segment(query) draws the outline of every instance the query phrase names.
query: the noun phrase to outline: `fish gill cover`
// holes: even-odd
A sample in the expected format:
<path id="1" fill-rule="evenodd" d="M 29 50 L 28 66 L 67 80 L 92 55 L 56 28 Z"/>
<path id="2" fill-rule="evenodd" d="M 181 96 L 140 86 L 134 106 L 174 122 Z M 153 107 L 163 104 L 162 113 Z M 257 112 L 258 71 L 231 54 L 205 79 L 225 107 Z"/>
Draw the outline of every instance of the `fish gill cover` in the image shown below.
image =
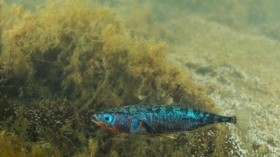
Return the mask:
<path id="1" fill-rule="evenodd" d="M 169 64 L 166 58 L 164 44 L 154 42 L 137 35 L 132 35 L 131 30 L 125 27 L 124 23 L 120 17 L 109 9 L 87 1 L 68 0 L 59 2 L 49 1 L 41 8 L 31 12 L 18 5 L 12 5 L 1 2 L 1 19 L 0 24 L 1 30 L 0 77 L 0 127 L 1 131 L 0 140 L 0 156 L 108 156 L 186 156 L 194 154 L 198 156 L 230 156 L 244 154 L 239 148 L 239 144 L 230 138 L 227 127 L 218 125 L 208 128 L 202 129 L 190 134 L 184 134 L 175 140 L 158 137 L 127 137 L 111 135 L 90 126 L 89 113 L 93 111 L 98 111 L 109 108 L 138 103 L 147 96 L 146 104 L 158 102 L 170 104 L 184 102 L 184 104 L 215 112 L 218 110 L 211 101 L 203 95 L 203 90 L 194 84 L 186 72 L 179 67 Z"/>

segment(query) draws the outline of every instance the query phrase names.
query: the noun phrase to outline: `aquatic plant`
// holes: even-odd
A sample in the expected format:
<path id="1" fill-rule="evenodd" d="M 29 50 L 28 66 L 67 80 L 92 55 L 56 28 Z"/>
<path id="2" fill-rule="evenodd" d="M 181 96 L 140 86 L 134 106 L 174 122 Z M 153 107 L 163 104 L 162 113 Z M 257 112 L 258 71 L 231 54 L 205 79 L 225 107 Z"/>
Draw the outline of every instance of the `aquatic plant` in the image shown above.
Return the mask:
<path id="1" fill-rule="evenodd" d="M 5 157 L 43 157 L 48 156 L 59 157 L 60 155 L 58 150 L 49 144 L 47 143 L 38 143 L 34 144 L 30 143 L 26 143 L 21 139 L 14 134 L 12 133 L 8 133 L 5 131 L 1 131 L 0 136 L 0 147 L 1 153 L 0 151 L 0 156 Z"/>
<path id="2" fill-rule="evenodd" d="M 108 96 L 115 96 L 128 101 L 127 104 L 133 103 L 137 97 L 154 93 L 152 90 L 163 92 L 166 89 L 174 91 L 178 89 L 183 89 L 191 99 L 198 101 L 197 97 L 198 90 L 182 71 L 167 64 L 165 57 L 163 44 L 157 44 L 138 38 L 133 39 L 129 34 L 128 30 L 122 25 L 120 18 L 115 15 L 105 8 L 100 8 L 90 5 L 84 6 L 84 3 L 77 3 L 73 2 L 49 3 L 44 9 L 32 14 L 15 5 L 10 10 L 6 10 L 14 17 L 7 17 L 9 22 L 5 23 L 9 29 L 4 29 L 3 38 L 5 45 L 1 58 L 3 65 L 12 69 L 12 73 L 9 77 L 21 79 L 22 84 L 27 83 L 26 86 L 22 86 L 21 94 L 25 99 L 29 97 L 33 99 L 44 95 L 45 98 L 64 97 L 70 101 L 80 99 L 84 101 L 90 98 L 93 100 Z M 30 86 L 39 87 L 29 91 Z M 134 100 L 128 100 L 134 97 Z"/>

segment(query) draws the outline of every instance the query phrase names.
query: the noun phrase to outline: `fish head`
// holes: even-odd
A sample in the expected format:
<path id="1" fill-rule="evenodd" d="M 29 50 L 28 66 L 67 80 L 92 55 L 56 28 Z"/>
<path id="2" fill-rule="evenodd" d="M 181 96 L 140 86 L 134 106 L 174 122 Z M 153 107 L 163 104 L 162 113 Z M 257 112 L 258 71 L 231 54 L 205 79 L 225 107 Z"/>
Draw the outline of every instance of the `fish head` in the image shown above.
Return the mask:
<path id="1" fill-rule="evenodd" d="M 116 124 L 117 115 L 110 113 L 96 113 L 91 115 L 91 121 L 96 124 L 100 127 L 103 128 L 108 129 L 115 132 L 116 130 L 117 132 L 117 127 L 115 126 Z"/>

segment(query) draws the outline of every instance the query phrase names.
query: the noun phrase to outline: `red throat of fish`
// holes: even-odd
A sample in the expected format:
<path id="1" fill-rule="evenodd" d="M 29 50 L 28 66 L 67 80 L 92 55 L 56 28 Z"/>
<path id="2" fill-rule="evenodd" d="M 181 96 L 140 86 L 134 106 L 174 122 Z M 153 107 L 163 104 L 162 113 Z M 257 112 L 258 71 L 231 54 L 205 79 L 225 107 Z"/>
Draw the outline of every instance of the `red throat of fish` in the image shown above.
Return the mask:
<path id="1" fill-rule="evenodd" d="M 93 120 L 91 121 L 100 127 L 105 129 L 110 130 L 113 132 L 118 132 L 118 131 L 117 127 L 112 127 L 106 124 L 99 121 Z"/>

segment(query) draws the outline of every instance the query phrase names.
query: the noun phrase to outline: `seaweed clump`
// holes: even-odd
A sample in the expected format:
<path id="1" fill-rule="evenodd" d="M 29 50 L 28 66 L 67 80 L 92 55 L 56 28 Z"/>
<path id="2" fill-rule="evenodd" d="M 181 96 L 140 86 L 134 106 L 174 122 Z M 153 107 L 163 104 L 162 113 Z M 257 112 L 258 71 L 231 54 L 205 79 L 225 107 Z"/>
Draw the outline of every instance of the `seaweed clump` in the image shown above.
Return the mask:
<path id="1" fill-rule="evenodd" d="M 49 144 L 53 152 L 59 151 L 62 156 L 81 156 L 110 155 L 114 156 L 147 155 L 159 156 L 166 151 L 168 155 L 173 151 L 202 155 L 217 153 L 228 156 L 229 149 L 237 150 L 227 143 L 230 137 L 225 134 L 226 128 L 214 127 L 213 136 L 207 136 L 208 129 L 199 134 L 203 142 L 195 141 L 196 135 L 190 135 L 189 139 L 194 139 L 193 143 L 185 143 L 179 147 L 178 140 L 171 142 L 167 140 L 162 142 L 159 138 L 152 141 L 140 139 L 126 143 L 116 140 L 120 137 L 113 137 L 95 128 L 89 132 L 90 126 L 88 114 L 92 111 L 138 103 L 146 96 L 145 103 L 179 103 L 183 101 L 189 105 L 213 111 L 217 111 L 212 102 L 204 96 L 202 89 L 192 83 L 185 71 L 168 63 L 165 55 L 164 44 L 152 42 L 143 38 L 132 36 L 127 28 L 123 24 L 122 19 L 108 9 L 86 1 L 69 0 L 61 2 L 49 2 L 39 10 L 31 12 L 17 5 L 6 6 L 1 24 L 3 30 L 1 39 L 2 49 L 0 56 L 0 88 L 1 106 L 0 129 L 16 134 L 18 138 L 24 140 L 22 144 L 25 149 L 28 145 L 35 146 L 39 143 Z M 205 149 L 216 144 L 217 149 Z M 227 146 L 228 150 L 223 147 L 217 145 L 222 143 Z M 155 148 L 160 143 L 164 146 L 159 149 Z M 129 144 L 130 150 L 123 151 Z M 201 148 L 197 148 L 196 144 L 202 144 Z M 89 140 L 89 136 L 97 142 Z M 140 151 L 135 151 L 134 145 Z M 27 148 L 27 152 L 33 152 Z"/>
<path id="2" fill-rule="evenodd" d="M 25 143 L 15 135 L 13 134 L 8 134 L 7 132 L 3 131 L 0 134 L 0 147 L 1 153 L 0 151 L 0 156 L 5 157 L 40 157 L 49 156 L 58 157 L 60 156 L 59 151 L 54 148 L 50 148 L 52 147 L 46 143 L 43 143 L 34 145 L 30 145 Z"/>

